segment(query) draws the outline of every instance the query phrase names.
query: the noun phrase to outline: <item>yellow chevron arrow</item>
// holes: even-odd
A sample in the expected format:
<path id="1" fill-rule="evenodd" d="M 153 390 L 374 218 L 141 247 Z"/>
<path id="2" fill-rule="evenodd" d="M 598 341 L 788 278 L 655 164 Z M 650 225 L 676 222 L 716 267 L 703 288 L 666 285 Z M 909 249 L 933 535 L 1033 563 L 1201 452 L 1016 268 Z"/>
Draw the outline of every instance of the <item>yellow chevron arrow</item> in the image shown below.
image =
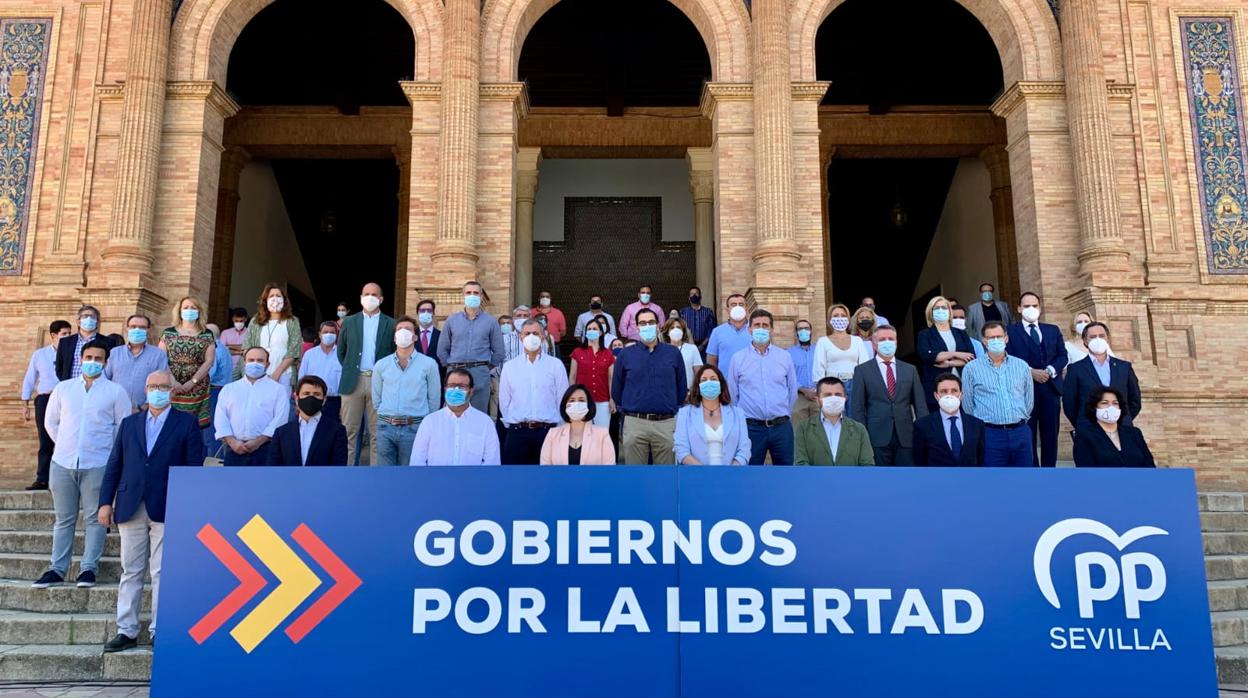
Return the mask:
<path id="1" fill-rule="evenodd" d="M 321 581 L 261 517 L 257 514 L 238 532 L 238 536 L 274 574 L 279 579 L 279 585 L 241 621 L 231 631 L 231 635 L 248 654 L 265 639 L 269 634 L 321 585 Z"/>

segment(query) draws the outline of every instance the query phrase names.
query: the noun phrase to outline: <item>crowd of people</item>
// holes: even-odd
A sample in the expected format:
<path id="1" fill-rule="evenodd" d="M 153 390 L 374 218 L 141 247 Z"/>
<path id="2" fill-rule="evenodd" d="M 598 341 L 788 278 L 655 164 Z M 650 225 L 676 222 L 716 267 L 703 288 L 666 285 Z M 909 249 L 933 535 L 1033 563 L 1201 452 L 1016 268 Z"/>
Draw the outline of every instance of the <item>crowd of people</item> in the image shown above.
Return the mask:
<path id="1" fill-rule="evenodd" d="M 273 466 L 558 464 L 1056 466 L 1061 415 L 1071 423 L 1075 466 L 1154 466 L 1145 438 L 1132 423 L 1141 411 L 1140 388 L 1131 363 L 1112 353 L 1109 328 L 1086 313 L 1075 315 L 1070 339 L 1042 319 L 1041 297 L 1028 291 L 1012 311 L 986 282 L 969 308 L 941 295 L 930 299 L 916 344 L 917 365 L 898 359 L 898 332 L 867 297 L 855 309 L 834 303 L 818 340 L 812 320 L 798 319 L 792 347 L 775 345 L 775 317 L 737 293 L 728 295 L 722 324 L 697 287 L 689 289 L 689 306 L 664 312 L 645 285 L 617 318 L 597 294 L 571 326 L 549 292 L 496 318 L 482 308 L 486 292 L 477 281 L 463 285 L 463 303 L 438 326 L 436 302 L 421 299 L 413 316 L 391 317 L 380 311 L 384 291 L 373 282 L 362 287 L 359 312 L 340 302 L 336 318 L 303 330 L 282 285 L 265 285 L 254 313 L 234 307 L 226 331 L 206 321 L 205 305 L 189 295 L 173 305 L 171 325 L 154 335 L 152 319 L 140 313 L 127 317 L 123 334 L 102 334 L 98 309 L 83 305 L 73 326 L 63 319 L 49 324 L 48 344 L 33 353 L 22 387 L 23 418 L 36 421 L 40 450 L 33 489 L 51 489 L 56 517 L 49 569 L 33 585 L 41 588 L 67 583 L 79 511 L 86 527 L 76 586 L 93 587 L 108 526 L 120 530 L 123 572 L 118 597 L 118 633 L 104 648 L 111 652 L 135 646 L 144 576 L 150 572 L 153 584 L 151 635 L 155 634 L 168 468 L 180 465 Z"/>

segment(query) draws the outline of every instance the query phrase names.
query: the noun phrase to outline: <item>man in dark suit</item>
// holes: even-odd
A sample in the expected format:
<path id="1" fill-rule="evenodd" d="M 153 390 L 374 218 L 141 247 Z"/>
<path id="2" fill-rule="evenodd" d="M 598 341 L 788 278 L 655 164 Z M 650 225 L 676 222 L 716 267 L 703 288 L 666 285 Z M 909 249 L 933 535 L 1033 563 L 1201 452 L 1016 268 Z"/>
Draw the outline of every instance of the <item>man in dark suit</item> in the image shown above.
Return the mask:
<path id="1" fill-rule="evenodd" d="M 1033 437 L 1033 444 L 1039 444 L 1039 456 L 1033 451 L 1033 460 L 1037 466 L 1056 467 L 1057 445 L 1063 387 L 1062 373 L 1068 361 L 1065 345 L 1059 328 L 1055 325 L 1039 322 L 1041 311 L 1041 299 L 1035 292 L 1024 292 L 1020 298 L 1021 321 L 1009 325 L 1007 350 L 1009 354 L 1022 359 L 1030 366 L 1034 385 L 1034 407 L 1029 422 Z"/>
<path id="2" fill-rule="evenodd" d="M 435 326 L 436 303 L 430 299 L 425 299 L 418 302 L 417 313 L 418 326 L 416 336 L 416 350 L 438 363 L 440 375 L 442 372 L 442 367 L 437 356 L 437 349 L 441 331 Z"/>
<path id="3" fill-rule="evenodd" d="M 1110 355 L 1109 329 L 1103 322 L 1092 322 L 1083 329 L 1082 338 L 1090 353 L 1087 357 L 1068 366 L 1063 385 L 1062 407 L 1067 417 L 1076 431 L 1087 426 L 1093 426 L 1088 420 L 1085 409 L 1091 392 L 1104 387 L 1116 388 L 1124 397 L 1125 403 L 1122 407 L 1121 424 L 1131 426 L 1142 409 L 1142 401 L 1139 383 L 1131 362 Z"/>
<path id="4" fill-rule="evenodd" d="M 914 446 L 914 461 L 917 466 L 974 466 L 984 464 L 984 422 L 961 410 L 961 380 L 954 373 L 946 373 L 937 377 L 935 395 L 940 410 L 931 413 L 915 421 Z"/>
<path id="5" fill-rule="evenodd" d="M 347 440 L 345 428 L 333 418 L 325 418 L 322 411 L 328 390 L 324 381 L 316 376 L 308 375 L 299 380 L 296 390 L 297 421 L 281 425 L 275 432 L 272 446 L 269 450 L 269 466 L 345 466 L 347 462 Z"/>
<path id="6" fill-rule="evenodd" d="M 928 413 L 918 373 L 915 366 L 895 360 L 897 332 L 891 325 L 880 325 L 874 332 L 872 341 L 876 351 L 875 359 L 855 367 L 851 413 L 866 425 L 873 449 L 876 465 L 913 465 L 912 442 L 914 420 Z"/>
<path id="7" fill-rule="evenodd" d="M 139 617 L 145 576 L 150 572 L 152 582 L 150 634 L 154 637 L 156 630 L 169 468 L 173 466 L 201 466 L 204 458 L 202 434 L 196 419 L 189 413 L 170 408 L 173 377 L 168 371 L 156 371 L 147 376 L 145 387 L 147 408 L 122 420 L 107 463 L 100 491 L 98 517 L 102 526 L 117 526 L 120 534 L 122 571 L 117 600 L 117 635 L 105 644 L 105 652 L 115 652 L 135 647 L 140 630 Z"/>
<path id="8" fill-rule="evenodd" d="M 379 311 L 383 299 L 380 285 L 368 282 L 363 288 L 361 294 L 362 312 L 350 315 L 343 319 L 341 331 L 337 342 L 337 350 L 342 369 L 338 392 L 342 396 L 341 421 L 346 430 L 348 445 L 348 463 L 358 465 L 358 440 L 365 418 L 370 429 L 376 429 L 377 409 L 372 400 L 372 372 L 375 362 L 394 353 L 395 320 Z M 370 463 L 375 463 L 375 433 L 370 448 Z"/>
<path id="9" fill-rule="evenodd" d="M 84 346 L 97 339 L 107 344 L 109 351 L 123 342 L 117 335 L 102 336 L 98 332 L 100 316 L 98 309 L 89 305 L 83 305 L 78 312 L 78 325 L 79 329 L 77 333 L 63 338 L 58 342 L 55 363 L 55 371 L 58 379 L 63 381 L 78 377 L 81 371 L 81 353 Z"/>

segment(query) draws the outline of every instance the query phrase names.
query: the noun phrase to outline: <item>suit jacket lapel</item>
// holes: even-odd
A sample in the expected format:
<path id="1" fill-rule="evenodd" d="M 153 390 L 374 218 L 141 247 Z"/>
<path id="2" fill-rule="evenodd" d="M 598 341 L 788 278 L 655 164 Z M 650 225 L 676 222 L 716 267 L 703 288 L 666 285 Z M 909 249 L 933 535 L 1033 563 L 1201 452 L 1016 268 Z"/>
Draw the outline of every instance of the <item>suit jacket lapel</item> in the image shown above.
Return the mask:
<path id="1" fill-rule="evenodd" d="M 326 430 L 330 428 L 322 412 L 322 417 L 318 422 L 309 447 L 308 458 L 311 459 L 314 453 L 317 453 L 318 447 L 324 438 L 329 438 Z M 296 440 L 301 454 L 302 449 L 301 438 L 296 429 Z M 302 465 L 308 465 L 308 462 L 303 462 Z"/>
<path id="2" fill-rule="evenodd" d="M 147 447 L 146 422 L 149 413 L 145 410 L 140 414 L 140 417 L 138 427 L 138 439 L 146 457 L 148 452 Z M 157 440 L 159 444 L 159 435 Z"/>
<path id="3" fill-rule="evenodd" d="M 150 450 L 150 453 L 154 454 L 167 442 L 170 437 L 170 432 L 173 428 L 174 415 L 171 413 L 165 415 L 165 420 L 154 444 Z M 145 454 L 147 453 L 146 422 L 149 413 L 145 410 L 142 414 L 143 418 L 142 423 L 142 441 L 144 442 Z M 166 408 L 168 411 L 174 409 L 172 405 Z"/>
<path id="4" fill-rule="evenodd" d="M 843 415 L 840 422 L 841 428 L 838 436 L 837 453 L 836 457 L 832 456 L 830 447 L 827 443 L 826 432 L 820 434 L 823 437 L 821 441 L 825 446 L 829 462 L 836 465 L 836 460 L 841 457 L 846 453 L 848 434 L 848 429 L 845 424 Z M 822 421 L 819 425 L 821 432 L 823 432 Z"/>

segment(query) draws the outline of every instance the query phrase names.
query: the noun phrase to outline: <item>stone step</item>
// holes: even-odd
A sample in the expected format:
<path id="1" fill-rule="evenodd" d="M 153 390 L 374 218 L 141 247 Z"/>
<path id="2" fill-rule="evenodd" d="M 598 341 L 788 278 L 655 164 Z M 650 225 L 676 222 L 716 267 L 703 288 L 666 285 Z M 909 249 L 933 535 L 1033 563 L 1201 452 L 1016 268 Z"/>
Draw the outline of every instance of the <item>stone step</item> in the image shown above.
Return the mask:
<path id="1" fill-rule="evenodd" d="M 17 611 L 0 611 L 0 645 L 51 645 L 55 644 L 74 645 L 78 644 L 101 645 L 116 635 L 115 613 L 83 613 L 77 614 L 55 613 L 40 613 Z M 149 619 L 141 619 L 140 642 L 150 642 L 147 630 Z"/>
<path id="2" fill-rule="evenodd" d="M 1248 554 L 1248 532 L 1204 532 L 1202 536 L 1204 551 L 1205 555 L 1223 555 Z"/>
<path id="3" fill-rule="evenodd" d="M 1248 644 L 1248 610 L 1235 610 L 1233 611 L 1221 611 L 1211 613 L 1212 619 L 1213 642 L 1215 647 L 1223 647 Z"/>
<path id="4" fill-rule="evenodd" d="M 0 531 L 51 531 L 55 522 L 55 513 L 50 509 L 0 509 Z M 81 530 L 83 524 L 80 515 L 75 525 Z"/>
<path id="5" fill-rule="evenodd" d="M 49 531 L 0 531 L 0 553 L 28 553 L 51 554 L 53 534 Z M 120 535 L 114 531 L 106 536 L 104 552 L 104 556 L 120 556 Z M 85 533 L 80 529 L 75 535 L 73 551 L 76 556 L 82 554 L 85 543 Z"/>
<path id="6" fill-rule="evenodd" d="M 1234 492 L 1209 492 L 1198 494 L 1198 507 L 1201 512 L 1241 512 L 1246 510 L 1245 494 Z"/>
<path id="7" fill-rule="evenodd" d="M 1200 515 L 1202 532 L 1239 532 L 1248 531 L 1248 512 L 1202 512 Z"/>
<path id="8" fill-rule="evenodd" d="M 1248 683 L 1248 644 L 1224 647 L 1216 647 L 1215 652 L 1219 684 L 1223 685 Z"/>
<path id="9" fill-rule="evenodd" d="M 123 652 L 104 654 L 101 645 L 0 645 L 0 677 L 7 681 L 55 681 L 150 680 L 152 653 L 150 645 Z"/>
<path id="10" fill-rule="evenodd" d="M 115 613 L 117 605 L 118 584 L 101 584 L 89 589 L 81 589 L 72 585 L 35 589 L 30 586 L 31 580 L 0 580 L 0 609 L 47 613 Z M 145 586 L 141 612 L 148 613 L 151 607 L 151 584 Z"/>
<path id="11" fill-rule="evenodd" d="M 37 491 L 31 492 L 20 490 L 16 491 L 0 491 L 0 510 L 17 509 L 52 509 L 52 497 L 50 491 Z"/>
<path id="12" fill-rule="evenodd" d="M 1211 582 L 1216 581 L 1248 579 L 1248 555 L 1219 555 L 1215 556 L 1205 556 L 1206 579 Z"/>
<path id="13" fill-rule="evenodd" d="M 40 577 L 49 567 L 49 554 L 17 553 L 2 553 L 0 557 L 0 579 L 25 579 L 32 582 Z M 119 557 L 102 557 L 97 568 L 97 582 L 107 582 L 114 583 L 119 580 L 121 566 Z M 72 561 L 67 579 L 71 581 L 76 579 L 79 569 L 79 559 L 75 557 Z"/>
<path id="14" fill-rule="evenodd" d="M 1221 580 L 1208 583 L 1210 607 L 1211 612 L 1239 610 L 1248 610 L 1248 580 Z"/>

